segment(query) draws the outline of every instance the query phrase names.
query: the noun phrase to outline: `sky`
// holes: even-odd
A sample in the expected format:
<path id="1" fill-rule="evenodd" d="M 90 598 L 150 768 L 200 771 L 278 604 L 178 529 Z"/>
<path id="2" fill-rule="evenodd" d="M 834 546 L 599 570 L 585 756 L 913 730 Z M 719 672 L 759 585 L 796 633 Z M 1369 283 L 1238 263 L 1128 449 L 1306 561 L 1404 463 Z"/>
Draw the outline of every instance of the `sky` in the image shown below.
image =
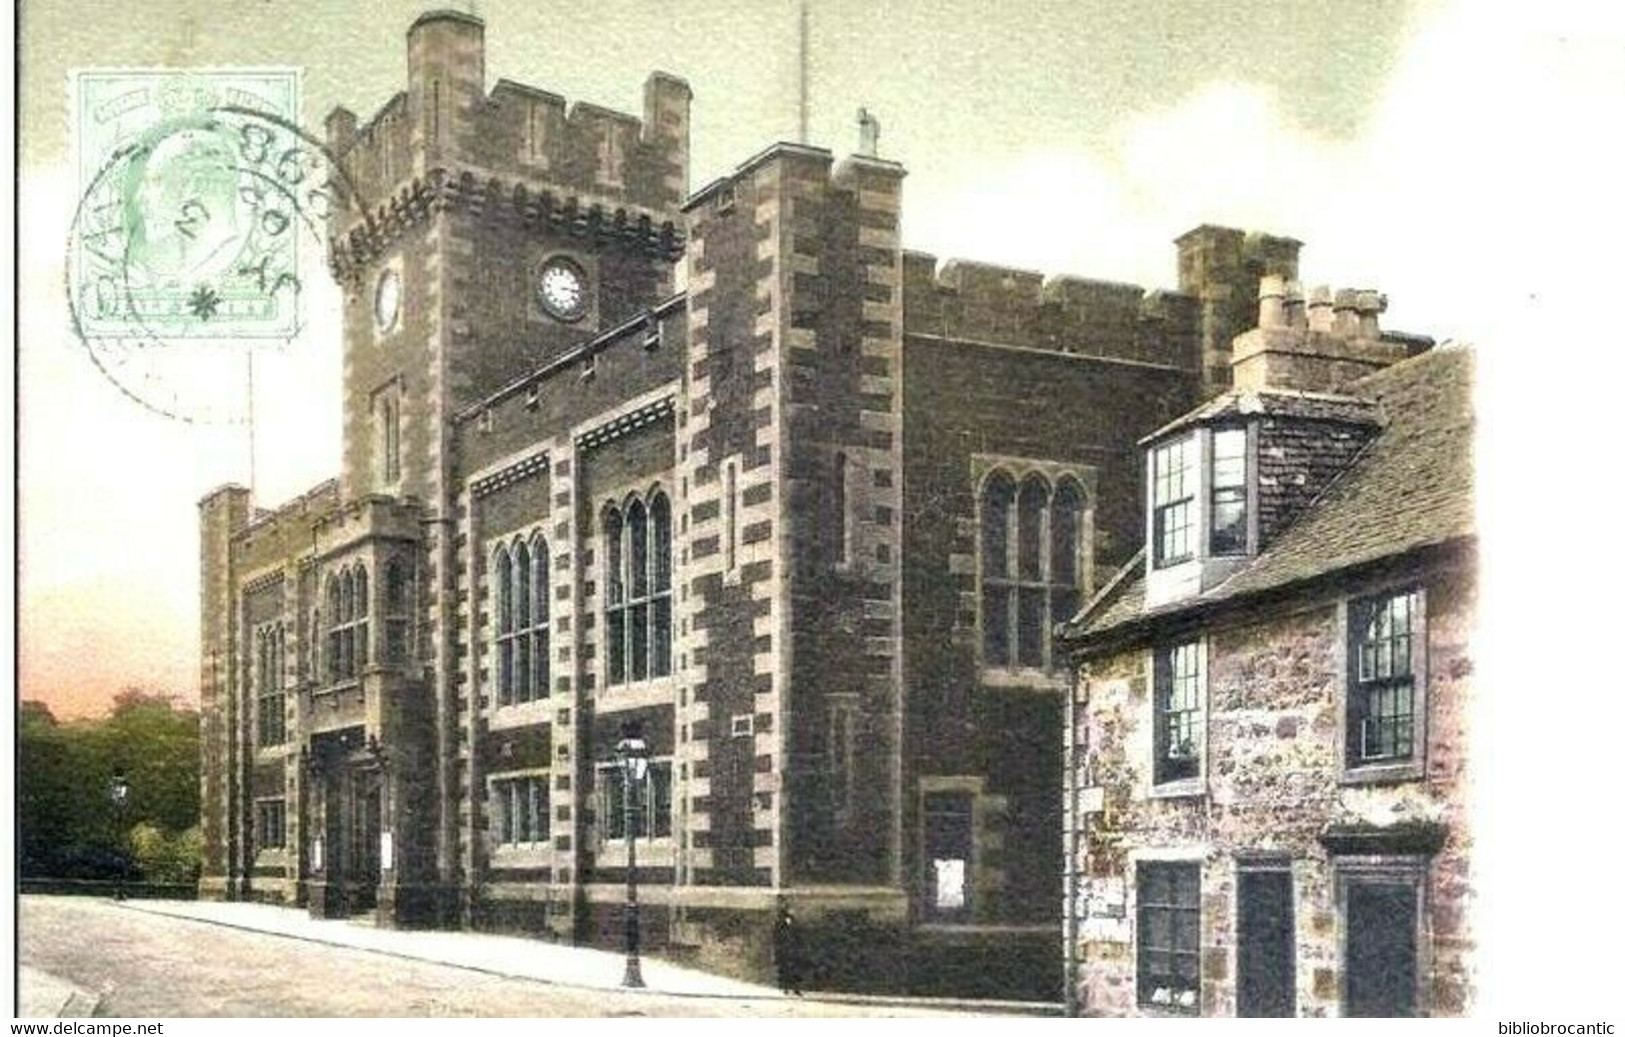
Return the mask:
<path id="1" fill-rule="evenodd" d="M 1172 288 L 1175 236 L 1204 221 L 1260 229 L 1302 239 L 1305 280 L 1385 290 L 1391 298 L 1387 326 L 1486 344 L 1518 327 L 1541 328 L 1566 289 L 1582 307 L 1578 283 L 1535 284 L 1530 269 L 1550 279 L 1577 226 L 1608 233 L 1582 199 L 1612 191 L 1621 171 L 1617 156 L 1599 150 L 1619 109 L 1621 30 L 1593 5 L 1542 4 L 1537 12 L 1462 2 L 1112 2 L 811 0 L 811 139 L 844 154 L 854 148 L 860 104 L 881 120 L 881 154 L 906 164 L 903 239 L 914 250 Z M 94 713 L 127 684 L 196 696 L 198 639 L 196 499 L 216 484 L 253 479 L 257 504 L 271 507 L 336 472 L 339 446 L 338 331 L 332 286 L 313 288 L 309 323 L 297 341 L 256 361 L 254 464 L 243 426 L 177 423 L 134 406 L 95 369 L 69 330 L 62 294 L 63 246 L 77 196 L 67 75 L 84 67 L 296 66 L 303 70 L 304 121 L 313 127 L 338 102 L 366 118 L 405 83 L 404 31 L 421 7 L 400 3 L 236 3 L 144 2 L 140 19 L 97 17 L 117 6 L 52 0 L 21 9 L 20 215 L 20 696 L 42 699 L 63 715 Z M 796 128 L 793 2 L 601 0 L 588 6 L 550 0 L 481 0 L 474 6 L 487 23 L 487 87 L 504 77 L 636 113 L 649 69 L 681 74 L 694 88 L 692 185 L 698 187 Z M 1575 147 L 1598 152 L 1555 169 L 1540 156 Z M 246 383 L 227 378 L 214 391 L 246 400 Z"/>

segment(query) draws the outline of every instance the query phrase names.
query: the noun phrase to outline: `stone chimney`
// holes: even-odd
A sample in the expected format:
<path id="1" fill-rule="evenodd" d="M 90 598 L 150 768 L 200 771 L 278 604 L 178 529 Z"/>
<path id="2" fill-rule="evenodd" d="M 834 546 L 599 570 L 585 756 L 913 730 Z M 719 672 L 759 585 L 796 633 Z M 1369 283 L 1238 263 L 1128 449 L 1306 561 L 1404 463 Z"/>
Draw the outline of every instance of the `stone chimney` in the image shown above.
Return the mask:
<path id="1" fill-rule="evenodd" d="M 1306 296 L 1298 281 L 1275 275 L 1262 277 L 1259 286 L 1259 326 L 1234 339 L 1232 368 L 1233 384 L 1237 390 L 1278 389 L 1335 392 L 1350 382 L 1412 355 L 1408 338 L 1385 337 L 1378 320 L 1386 305 L 1386 296 L 1371 290 L 1314 288 Z"/>

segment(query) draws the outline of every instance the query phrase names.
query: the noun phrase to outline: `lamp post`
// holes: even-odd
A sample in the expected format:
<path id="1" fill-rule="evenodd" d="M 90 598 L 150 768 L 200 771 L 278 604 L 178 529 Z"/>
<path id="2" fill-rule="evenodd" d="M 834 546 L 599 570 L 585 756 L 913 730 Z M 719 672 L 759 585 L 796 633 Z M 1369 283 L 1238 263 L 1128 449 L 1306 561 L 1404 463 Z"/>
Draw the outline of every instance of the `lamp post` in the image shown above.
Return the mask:
<path id="1" fill-rule="evenodd" d="M 625 933 L 626 964 L 622 985 L 628 988 L 644 988 L 639 954 L 640 928 L 637 888 L 635 788 L 639 788 L 646 779 L 648 770 L 648 747 L 635 723 L 629 722 L 623 728 L 623 736 L 616 747 L 616 758 L 622 774 L 623 796 L 623 822 L 627 840 L 627 879 Z"/>
<path id="2" fill-rule="evenodd" d="M 115 899 L 122 902 L 125 898 L 125 879 L 126 861 L 118 853 L 122 841 L 120 835 L 123 829 L 123 820 L 130 794 L 130 784 L 121 769 L 115 772 L 108 784 L 108 795 L 113 808 L 113 846 L 118 867 L 115 894 Z"/>

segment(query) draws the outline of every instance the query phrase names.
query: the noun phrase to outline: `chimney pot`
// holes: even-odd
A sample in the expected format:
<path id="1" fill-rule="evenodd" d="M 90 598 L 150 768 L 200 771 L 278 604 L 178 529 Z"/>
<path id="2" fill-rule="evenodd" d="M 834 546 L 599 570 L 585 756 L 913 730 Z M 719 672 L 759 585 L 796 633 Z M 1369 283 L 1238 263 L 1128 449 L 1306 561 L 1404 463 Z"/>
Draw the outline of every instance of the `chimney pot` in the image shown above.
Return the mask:
<path id="1" fill-rule="evenodd" d="M 1261 278 L 1259 284 L 1260 309 L 1259 314 L 1259 327 L 1264 328 L 1279 327 L 1285 325 L 1285 316 L 1284 299 L 1286 295 L 1286 279 L 1279 276 L 1269 275 Z"/>
<path id="2" fill-rule="evenodd" d="M 1308 301 L 1308 326 L 1310 330 L 1328 333 L 1332 332 L 1334 326 L 1333 297 L 1330 287 L 1322 285 L 1315 287 L 1310 291 Z"/>

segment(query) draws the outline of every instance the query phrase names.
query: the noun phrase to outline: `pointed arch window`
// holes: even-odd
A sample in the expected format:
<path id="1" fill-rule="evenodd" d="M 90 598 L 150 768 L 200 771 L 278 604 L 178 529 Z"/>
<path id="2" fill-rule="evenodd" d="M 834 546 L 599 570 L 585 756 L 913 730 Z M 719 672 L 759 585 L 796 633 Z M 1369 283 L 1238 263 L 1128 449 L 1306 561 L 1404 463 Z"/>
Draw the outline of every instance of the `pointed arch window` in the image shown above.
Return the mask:
<path id="1" fill-rule="evenodd" d="M 398 663 L 406 661 L 411 653 L 412 578 L 406 562 L 398 558 L 390 561 L 387 567 L 385 577 L 384 621 L 385 625 L 385 654 L 388 661 Z"/>
<path id="2" fill-rule="evenodd" d="M 1019 480 L 1002 469 L 993 471 L 983 483 L 979 510 L 982 662 L 993 669 L 1034 670 L 1060 664 L 1050 649 L 1052 626 L 1073 617 L 1079 607 L 1084 574 L 1080 564 L 1084 497 L 1080 486 L 1068 476 L 1053 485 L 1043 474 L 1029 473 Z"/>
<path id="3" fill-rule="evenodd" d="M 645 499 L 634 496 L 625 503 L 624 510 L 611 506 L 604 514 L 607 664 L 607 684 L 615 685 L 671 675 L 671 628 L 672 540 L 670 500 L 659 491 Z"/>
<path id="4" fill-rule="evenodd" d="M 327 677 L 332 681 L 355 678 L 368 663 L 368 642 L 369 593 L 367 572 L 363 566 L 357 565 L 342 570 L 328 579 L 326 595 L 328 606 L 327 653 Z"/>
<path id="5" fill-rule="evenodd" d="M 256 633 L 256 653 L 255 684 L 257 745 L 264 747 L 280 746 L 286 742 L 284 629 L 281 623 L 263 625 Z"/>
<path id="6" fill-rule="evenodd" d="M 497 701 L 499 705 L 512 705 L 535 701 L 547 697 L 550 683 L 549 652 L 549 590 L 547 542 L 538 536 L 497 548 L 492 564 L 497 590 L 496 644 L 497 658 Z"/>

